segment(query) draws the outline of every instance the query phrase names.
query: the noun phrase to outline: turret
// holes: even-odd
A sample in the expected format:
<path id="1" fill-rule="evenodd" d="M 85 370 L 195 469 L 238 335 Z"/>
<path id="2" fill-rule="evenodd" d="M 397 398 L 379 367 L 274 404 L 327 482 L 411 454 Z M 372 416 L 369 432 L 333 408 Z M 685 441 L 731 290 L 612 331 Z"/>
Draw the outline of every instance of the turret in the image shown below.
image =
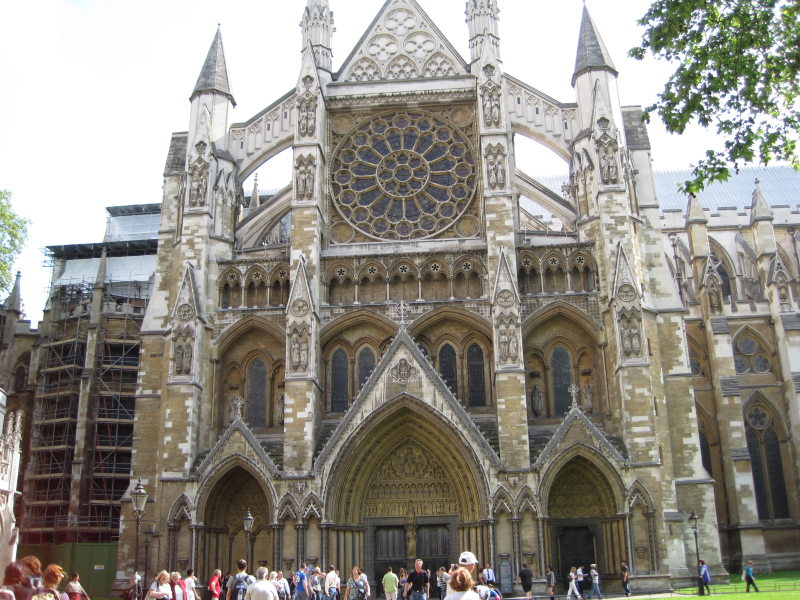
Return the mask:
<path id="1" fill-rule="evenodd" d="M 333 13 L 329 9 L 327 0 L 308 0 L 300 25 L 302 29 L 302 50 L 305 54 L 310 45 L 317 68 L 330 72 L 332 68 L 331 36 L 334 29 Z"/>
<path id="2" fill-rule="evenodd" d="M 467 0 L 466 7 L 466 21 L 468 25 L 468 33 L 471 58 L 470 63 L 478 61 L 484 51 L 484 46 L 487 42 L 492 46 L 496 58 L 500 61 L 498 19 L 499 11 L 496 0 Z"/>
<path id="3" fill-rule="evenodd" d="M 228 104 L 237 106 L 231 93 L 220 30 L 218 28 L 190 98 L 192 104 L 189 131 L 189 149 L 190 153 L 200 141 L 208 147 L 213 142 L 219 150 L 226 147 L 228 119 Z"/>
<path id="4" fill-rule="evenodd" d="M 575 89 L 580 116 L 581 129 L 591 128 L 591 119 L 594 111 L 595 103 L 599 100 L 608 106 L 612 122 L 621 129 L 622 121 L 617 86 L 617 71 L 594 23 L 588 11 L 584 5 L 575 65 L 572 81 L 572 85 Z"/>

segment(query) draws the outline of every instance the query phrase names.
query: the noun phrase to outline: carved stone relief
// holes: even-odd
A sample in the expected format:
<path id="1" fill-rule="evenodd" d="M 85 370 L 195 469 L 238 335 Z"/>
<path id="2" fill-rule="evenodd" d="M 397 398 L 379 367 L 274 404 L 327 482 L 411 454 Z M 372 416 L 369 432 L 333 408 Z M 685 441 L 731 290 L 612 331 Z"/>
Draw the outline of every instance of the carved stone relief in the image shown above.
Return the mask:
<path id="1" fill-rule="evenodd" d="M 505 152 L 504 147 L 500 144 L 487 146 L 485 155 L 487 170 L 487 183 L 491 189 L 501 189 L 505 187 L 506 183 L 506 179 Z"/>
<path id="2" fill-rule="evenodd" d="M 203 161 L 200 162 L 193 166 L 190 173 L 189 196 L 189 207 L 199 207 L 205 204 L 208 182 L 208 165 Z"/>
<path id="3" fill-rule="evenodd" d="M 390 370 L 390 374 L 395 382 L 403 386 L 407 385 L 410 379 L 414 377 L 417 373 L 417 368 L 410 364 L 408 360 L 402 357 Z"/>
<path id="4" fill-rule="evenodd" d="M 618 320 L 620 344 L 624 358 L 637 358 L 642 356 L 643 345 L 641 327 L 641 318 L 638 310 L 621 310 L 618 315 Z"/>
<path id="5" fill-rule="evenodd" d="M 316 130 L 316 118 L 317 100 L 315 95 L 308 91 L 300 96 L 297 102 L 298 116 L 298 135 L 301 137 L 314 137 Z"/>
<path id="6" fill-rule="evenodd" d="M 481 93 L 484 122 L 485 126 L 490 127 L 495 127 L 500 125 L 501 121 L 501 100 L 500 87 L 492 81 L 490 81 L 483 86 Z"/>
<path id="7" fill-rule="evenodd" d="M 315 180 L 316 164 L 314 157 L 310 155 L 298 157 L 295 167 L 296 173 L 296 197 L 299 199 L 309 199 L 313 197 Z"/>
<path id="8" fill-rule="evenodd" d="M 190 375 L 192 372 L 193 356 L 194 332 L 192 328 L 188 326 L 176 331 L 173 341 L 173 373 L 176 375 Z"/>

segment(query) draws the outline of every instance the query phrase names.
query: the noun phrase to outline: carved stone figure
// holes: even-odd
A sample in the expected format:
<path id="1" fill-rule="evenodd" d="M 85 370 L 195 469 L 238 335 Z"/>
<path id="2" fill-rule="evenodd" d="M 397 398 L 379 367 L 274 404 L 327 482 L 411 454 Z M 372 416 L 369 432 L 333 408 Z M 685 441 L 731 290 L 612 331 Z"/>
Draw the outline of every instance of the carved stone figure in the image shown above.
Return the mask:
<path id="1" fill-rule="evenodd" d="M 533 389 L 532 396 L 532 402 L 534 414 L 537 416 L 542 416 L 544 413 L 544 404 L 543 395 L 541 389 L 538 384 L 535 384 Z"/>
<path id="2" fill-rule="evenodd" d="M 716 282 L 712 282 L 709 286 L 708 290 L 709 302 L 712 313 L 716 314 L 720 314 L 722 311 L 722 297 L 721 290 L 719 286 Z"/>
<path id="3" fill-rule="evenodd" d="M 184 347 L 183 358 L 183 374 L 191 374 L 192 370 L 192 363 L 193 351 L 191 343 L 186 343 Z"/>
<path id="4" fill-rule="evenodd" d="M 584 384 L 582 392 L 583 400 L 583 408 L 586 413 L 592 413 L 593 409 L 593 392 L 591 387 L 588 381 Z"/>
<path id="5" fill-rule="evenodd" d="M 617 162 L 611 149 L 606 148 L 601 155 L 600 164 L 601 176 L 602 182 L 606 184 L 617 183 L 619 179 Z"/>
<path id="6" fill-rule="evenodd" d="M 301 137 L 309 137 L 314 135 L 316 127 L 315 121 L 316 119 L 316 99 L 312 96 L 306 96 L 298 102 L 298 132 Z"/>
<path id="7" fill-rule="evenodd" d="M 510 361 L 513 362 L 517 361 L 519 353 L 518 352 L 518 343 L 516 334 L 512 331 L 508 342 L 508 356 Z"/>
<path id="8" fill-rule="evenodd" d="M 190 189 L 190 194 L 189 203 L 190 207 L 204 206 L 207 187 L 207 169 L 201 169 L 195 171 L 192 175 L 192 179 Z"/>
<path id="9" fill-rule="evenodd" d="M 499 356 L 502 362 L 507 362 L 509 355 L 509 339 L 507 335 L 501 334 L 498 340 L 499 352 Z"/>
<path id="10" fill-rule="evenodd" d="M 291 341 L 290 350 L 290 355 L 291 365 L 293 370 L 299 370 L 300 362 L 300 342 L 299 335 L 295 333 L 292 337 Z"/>
<path id="11" fill-rule="evenodd" d="M 231 420 L 242 419 L 242 411 L 244 404 L 244 400 L 241 395 L 237 395 L 232 398 L 230 409 L 231 411 Z"/>
<path id="12" fill-rule="evenodd" d="M 174 361 L 174 370 L 175 374 L 183 374 L 184 363 L 183 348 L 181 343 L 175 343 L 174 348 L 175 348 Z"/>
<path id="13" fill-rule="evenodd" d="M 300 342 L 299 355 L 299 366 L 300 370 L 306 370 L 308 366 L 308 343 L 307 338 L 303 337 Z"/>
<path id="14" fill-rule="evenodd" d="M 285 394 L 281 393 L 276 403 L 275 402 L 273 423 L 279 425 L 284 425 L 284 416 Z"/>
<path id="15" fill-rule="evenodd" d="M 484 91 L 482 101 L 484 116 L 484 122 L 486 126 L 500 125 L 500 100 L 499 95 L 496 90 L 489 88 Z"/>

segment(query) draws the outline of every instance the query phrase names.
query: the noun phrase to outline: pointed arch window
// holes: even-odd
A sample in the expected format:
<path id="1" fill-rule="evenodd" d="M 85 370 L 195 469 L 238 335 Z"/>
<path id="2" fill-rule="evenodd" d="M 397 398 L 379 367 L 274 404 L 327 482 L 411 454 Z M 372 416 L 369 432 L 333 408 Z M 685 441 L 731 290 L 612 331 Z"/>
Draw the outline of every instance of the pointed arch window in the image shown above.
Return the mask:
<path id="1" fill-rule="evenodd" d="M 699 433 L 701 461 L 704 468 L 709 476 L 713 476 L 712 468 L 710 444 L 708 439 L 704 432 L 701 429 Z"/>
<path id="2" fill-rule="evenodd" d="M 484 353 L 478 344 L 473 344 L 468 349 L 467 356 L 468 396 L 468 405 L 472 407 L 481 407 L 486 406 L 486 395 Z"/>
<path id="3" fill-rule="evenodd" d="M 729 272 L 725 262 L 719 258 L 716 250 L 711 249 L 710 256 L 720 278 L 721 291 L 724 299 L 735 298 L 732 294 L 732 290 Z"/>
<path id="4" fill-rule="evenodd" d="M 552 350 L 551 359 L 552 383 L 554 403 L 554 411 L 556 415 L 561 415 L 565 414 L 569 411 L 571 404 L 571 397 L 569 393 L 569 388 L 572 383 L 572 374 L 570 354 L 563 345 L 558 345 Z"/>
<path id="5" fill-rule="evenodd" d="M 444 344 L 439 351 L 439 370 L 444 381 L 453 392 L 457 396 L 458 385 L 456 358 L 456 354 L 454 348 L 449 344 Z"/>
<path id="6" fill-rule="evenodd" d="M 247 371 L 247 422 L 252 427 L 262 427 L 266 426 L 266 410 L 267 400 L 266 396 L 267 386 L 267 371 L 265 363 L 260 359 L 255 359 L 250 362 Z"/>
<path id="7" fill-rule="evenodd" d="M 780 442 L 771 413 L 758 402 L 748 412 L 746 418 L 747 425 L 746 432 L 747 449 L 750 455 L 758 515 L 761 520 L 769 519 L 790 518 Z"/>
<path id="8" fill-rule="evenodd" d="M 364 385 L 375 367 L 375 356 L 373 351 L 369 348 L 363 348 L 359 354 L 358 361 L 358 376 L 359 388 Z"/>
<path id="9" fill-rule="evenodd" d="M 348 381 L 349 377 L 348 358 L 344 350 L 338 349 L 333 355 L 331 361 L 331 410 L 334 412 L 343 412 L 347 410 L 348 406 Z"/>

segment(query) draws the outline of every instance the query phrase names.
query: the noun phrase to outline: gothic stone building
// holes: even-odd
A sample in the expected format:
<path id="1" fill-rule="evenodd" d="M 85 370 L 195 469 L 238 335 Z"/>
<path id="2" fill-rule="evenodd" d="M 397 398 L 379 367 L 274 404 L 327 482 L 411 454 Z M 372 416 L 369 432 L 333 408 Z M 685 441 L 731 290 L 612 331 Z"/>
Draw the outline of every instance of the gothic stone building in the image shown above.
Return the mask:
<path id="1" fill-rule="evenodd" d="M 252 564 L 288 570 L 303 562 L 363 567 L 371 578 L 420 556 L 431 568 L 451 563 L 464 548 L 495 565 L 506 592 L 523 561 L 541 578 L 548 563 L 561 575 L 572 565 L 596 562 L 602 575 L 616 574 L 621 559 L 630 562 L 638 590 L 664 589 L 692 574 L 697 557 L 688 515 L 697 513 L 700 553 L 717 573 L 752 558 L 762 570 L 800 565 L 798 466 L 800 362 L 796 175 L 771 170 L 769 178 L 789 182 L 778 197 L 769 198 L 768 186 L 726 187 L 729 203 L 710 208 L 704 196 L 683 200 L 679 210 L 664 210 L 651 166 L 649 141 L 639 108 L 619 104 L 616 70 L 589 15 L 584 9 L 574 73 L 575 100 L 562 103 L 503 71 L 496 0 L 468 0 L 469 60 L 464 61 L 415 0 L 388 0 L 337 72 L 331 66 L 333 15 L 326 0 L 308 0 L 301 19 L 303 50 L 296 86 L 245 122 L 229 124 L 228 111 L 234 102 L 218 31 L 191 96 L 189 130 L 171 135 L 159 224 L 153 231 L 153 275 L 140 302 L 128 287 L 119 292 L 134 329 L 119 324 L 108 346 L 96 344 L 105 313 L 118 310 L 113 301 L 85 301 L 90 327 L 75 403 L 77 432 L 90 432 L 92 387 L 100 347 L 136 372 L 135 397 L 116 409 L 116 432 L 133 430 L 113 478 L 108 515 L 118 535 L 118 580 L 133 571 L 136 534 L 128 493 L 138 479 L 150 493 L 144 523 L 157 539 L 146 569 L 195 567 L 203 577 L 247 554 Z M 515 167 L 515 136 L 529 137 L 568 161 L 569 181 L 558 194 Z M 92 434 L 76 437 L 66 532 L 94 507 L 86 483 Z M 274 194 L 244 193 L 244 180 L 287 147 L 292 151 L 292 181 Z M 94 296 L 106 295 L 108 253 L 135 249 L 94 246 Z M 46 373 L 40 365 L 27 377 L 40 406 Z M 520 199 L 530 200 L 551 216 L 536 218 Z M 251 532 L 242 528 L 247 510 L 255 517 Z M 33 353 L 41 363 L 49 345 Z"/>

